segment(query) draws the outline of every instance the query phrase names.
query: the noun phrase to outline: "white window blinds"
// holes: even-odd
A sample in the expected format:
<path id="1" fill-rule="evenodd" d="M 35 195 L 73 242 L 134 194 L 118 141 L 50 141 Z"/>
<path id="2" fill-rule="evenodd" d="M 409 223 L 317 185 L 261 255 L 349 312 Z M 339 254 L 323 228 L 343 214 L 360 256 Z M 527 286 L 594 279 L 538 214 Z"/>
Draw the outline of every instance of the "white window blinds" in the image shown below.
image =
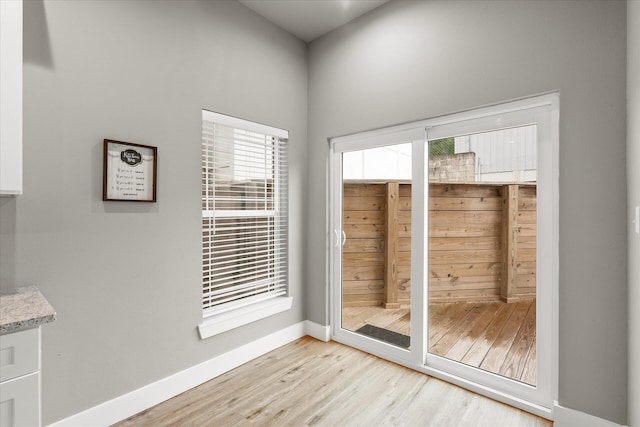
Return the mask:
<path id="1" fill-rule="evenodd" d="M 203 308 L 206 314 L 216 314 L 275 297 L 286 295 L 288 275 L 287 260 L 287 188 L 287 144 L 288 132 L 278 129 L 203 110 L 202 143 L 202 221 L 203 277 Z"/>

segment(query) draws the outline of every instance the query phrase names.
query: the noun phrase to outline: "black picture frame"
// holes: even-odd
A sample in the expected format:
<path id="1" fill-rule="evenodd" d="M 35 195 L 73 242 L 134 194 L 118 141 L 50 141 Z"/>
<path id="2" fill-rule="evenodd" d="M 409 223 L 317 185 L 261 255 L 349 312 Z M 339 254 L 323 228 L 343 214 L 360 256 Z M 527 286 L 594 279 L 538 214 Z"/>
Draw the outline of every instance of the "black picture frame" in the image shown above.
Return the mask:
<path id="1" fill-rule="evenodd" d="M 103 201 L 113 201 L 156 202 L 157 186 L 157 147 L 108 139 L 104 139 L 103 146 Z"/>

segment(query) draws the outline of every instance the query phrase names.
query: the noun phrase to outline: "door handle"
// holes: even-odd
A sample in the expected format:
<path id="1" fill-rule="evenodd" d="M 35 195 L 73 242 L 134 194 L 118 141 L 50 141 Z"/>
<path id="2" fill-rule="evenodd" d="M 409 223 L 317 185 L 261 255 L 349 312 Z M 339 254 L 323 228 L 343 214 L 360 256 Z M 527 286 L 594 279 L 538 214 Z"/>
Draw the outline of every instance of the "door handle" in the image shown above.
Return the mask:
<path id="1" fill-rule="evenodd" d="M 342 245 L 343 247 L 346 241 L 346 234 L 343 229 L 342 234 Z"/>

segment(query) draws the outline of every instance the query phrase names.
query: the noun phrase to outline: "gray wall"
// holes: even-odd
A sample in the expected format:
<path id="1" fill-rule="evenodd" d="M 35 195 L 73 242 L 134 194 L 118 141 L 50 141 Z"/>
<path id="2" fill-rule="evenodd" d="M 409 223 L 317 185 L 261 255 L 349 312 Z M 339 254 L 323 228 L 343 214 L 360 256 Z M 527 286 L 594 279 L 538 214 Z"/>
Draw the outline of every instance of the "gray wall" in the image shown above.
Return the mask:
<path id="1" fill-rule="evenodd" d="M 234 2 L 83 2 L 34 0 L 25 2 L 24 137 L 24 196 L 0 200 L 0 282 L 3 287 L 36 283 L 58 311 L 60 320 L 43 328 L 43 412 L 45 425 L 130 391 L 306 318 L 327 325 L 325 256 L 327 248 L 326 223 L 327 137 L 405 122 L 556 89 L 561 90 L 560 193 L 560 404 L 620 423 L 626 423 L 627 340 L 626 184 L 625 175 L 625 5 L 624 1 L 418 2 L 395 1 L 310 44 L 308 71 L 305 45 Z M 292 311 L 201 342 L 194 329 L 200 320 L 199 144 L 201 107 L 288 129 L 291 133 L 292 168 Z M 104 137 L 148 144 L 159 147 L 159 193 L 156 205 L 101 202 L 101 142 Z M 629 162 L 638 158 L 638 121 L 629 119 Z M 630 356 L 639 356 L 638 318 L 631 318 Z M 640 395 L 638 364 L 631 365 L 631 399 Z M 630 197 L 638 197 L 637 172 L 629 168 Z M 638 117 L 638 97 L 629 98 L 629 117 Z M 629 259 L 639 259 L 638 242 L 631 239 Z M 309 116 L 309 168 L 306 164 L 307 105 Z M 640 424 L 637 408 L 630 410 L 629 425 Z M 630 284 L 638 284 L 638 266 L 630 268 Z M 632 308 L 640 305 L 639 292 L 630 292 Z M 638 4 L 634 1 L 629 19 L 638 21 Z M 308 189 L 308 208 L 301 202 Z M 603 155 L 611 167 L 603 169 Z"/>
<path id="2" fill-rule="evenodd" d="M 317 262 L 327 254 L 326 205 L 328 147 L 326 138 L 439 115 L 552 90 L 561 90 L 560 149 L 560 317 L 559 404 L 623 424 L 627 417 L 627 289 L 625 133 L 626 2 L 622 1 L 393 1 L 311 44 L 309 55 L 309 195 L 309 224 L 319 224 L 310 228 L 308 243 L 308 312 L 310 320 L 327 324 L 325 264 Z"/>
<path id="3" fill-rule="evenodd" d="M 627 166 L 629 215 L 632 215 L 633 208 L 640 205 L 640 0 L 630 0 L 627 7 L 627 29 L 628 33 L 627 46 L 628 57 L 627 61 L 627 121 Z M 640 360 L 640 236 L 633 231 L 633 226 L 629 223 L 629 306 L 629 413 L 628 426 L 633 427 L 640 427 Z"/>
<path id="4" fill-rule="evenodd" d="M 43 328 L 43 420 L 46 425 L 118 396 L 305 319 L 303 282 L 305 213 L 302 194 L 306 186 L 307 84 L 307 49 L 304 44 L 236 2 L 200 1 L 128 1 L 29 1 L 24 3 L 24 195 L 13 199 L 0 199 L 2 239 L 0 269 L 2 287 L 36 284 L 57 310 L 59 319 Z M 195 329 L 201 319 L 200 144 L 202 107 L 289 130 L 291 151 L 291 292 L 295 303 L 290 311 L 201 342 Z M 158 203 L 101 202 L 102 140 L 108 138 L 158 146 Z"/>

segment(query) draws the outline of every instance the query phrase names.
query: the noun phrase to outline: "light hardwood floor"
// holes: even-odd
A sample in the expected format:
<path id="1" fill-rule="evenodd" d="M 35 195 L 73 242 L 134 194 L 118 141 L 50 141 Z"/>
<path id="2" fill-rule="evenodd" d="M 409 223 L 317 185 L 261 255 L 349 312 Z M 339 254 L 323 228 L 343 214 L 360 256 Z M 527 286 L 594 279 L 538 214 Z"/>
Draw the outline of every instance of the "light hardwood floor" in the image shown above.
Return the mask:
<path id="1" fill-rule="evenodd" d="M 117 424 L 116 427 L 143 426 L 155 427 L 170 426 L 366 426 L 511 427 L 526 426 L 535 427 L 552 426 L 552 422 L 470 392 L 450 384 L 335 342 L 324 343 L 309 337 L 304 337 L 252 361 L 180 395 Z"/>
<path id="2" fill-rule="evenodd" d="M 485 303 L 435 303 L 429 305 L 429 351 L 435 354 L 533 385 L 536 385 L 536 306 L 535 299 L 510 303 L 495 302 Z M 390 310 L 379 307 L 352 307 L 343 309 L 343 328 L 353 331 L 368 324 L 406 335 L 410 335 L 410 310 L 406 307 Z"/>

